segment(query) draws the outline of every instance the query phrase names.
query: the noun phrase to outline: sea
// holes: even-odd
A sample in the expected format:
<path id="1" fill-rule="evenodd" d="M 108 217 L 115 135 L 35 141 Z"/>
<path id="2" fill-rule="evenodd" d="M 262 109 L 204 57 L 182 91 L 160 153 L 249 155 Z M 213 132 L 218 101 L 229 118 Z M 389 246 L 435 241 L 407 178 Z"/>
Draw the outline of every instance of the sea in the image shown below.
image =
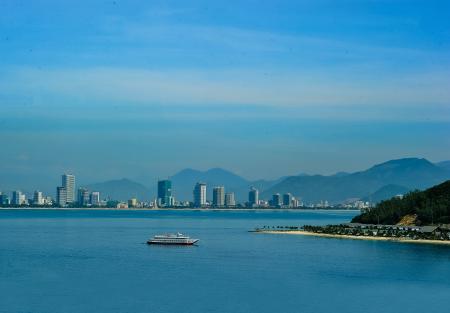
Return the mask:
<path id="1" fill-rule="evenodd" d="M 221 211 L 181 210 L 154 211 L 102 210 L 34 210 L 10 209 L 0 211 L 0 313 L 7 313 L 128 313 L 182 313 L 215 312 L 219 313 L 330 312 L 410 312 L 450 312 L 450 246 L 341 239 L 282 234 L 266 234 L 247 232 L 257 227 L 315 225 L 348 222 L 358 211 L 282 210 Z M 200 240 L 197 246 L 150 246 L 145 243 L 152 235 L 179 231 Z"/>

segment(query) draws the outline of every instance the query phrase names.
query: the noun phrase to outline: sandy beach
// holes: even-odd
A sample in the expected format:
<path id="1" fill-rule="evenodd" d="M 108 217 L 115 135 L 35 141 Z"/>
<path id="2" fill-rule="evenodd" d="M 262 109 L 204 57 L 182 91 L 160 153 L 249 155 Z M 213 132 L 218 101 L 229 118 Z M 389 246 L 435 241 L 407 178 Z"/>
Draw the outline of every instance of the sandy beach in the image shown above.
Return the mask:
<path id="1" fill-rule="evenodd" d="M 308 232 L 308 231 L 297 230 L 295 231 L 257 231 L 258 233 L 279 234 L 296 235 L 311 236 L 341 239 L 365 240 L 378 241 L 399 242 L 403 243 L 426 244 L 450 245 L 450 241 L 432 240 L 426 240 L 422 239 L 416 240 L 403 238 L 383 237 L 362 236 L 342 235 L 338 235 L 319 233 Z"/>

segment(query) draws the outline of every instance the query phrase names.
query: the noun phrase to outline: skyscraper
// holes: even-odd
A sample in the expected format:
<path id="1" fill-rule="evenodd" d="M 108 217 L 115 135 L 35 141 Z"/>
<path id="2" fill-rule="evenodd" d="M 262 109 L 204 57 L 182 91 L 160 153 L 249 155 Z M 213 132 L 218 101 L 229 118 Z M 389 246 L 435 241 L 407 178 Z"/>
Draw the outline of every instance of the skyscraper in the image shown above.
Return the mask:
<path id="1" fill-rule="evenodd" d="M 253 186 L 249 192 L 249 199 L 248 197 L 249 206 L 252 207 L 258 206 L 259 202 L 259 190 L 255 188 Z"/>
<path id="2" fill-rule="evenodd" d="M 225 188 L 222 186 L 218 186 L 213 188 L 213 206 L 218 207 L 223 207 L 225 204 Z"/>
<path id="3" fill-rule="evenodd" d="M 88 205 L 90 201 L 90 198 L 89 191 L 85 188 L 82 187 L 78 189 L 78 199 L 77 201 L 80 206 L 86 206 Z"/>
<path id="4" fill-rule="evenodd" d="M 277 207 L 279 207 L 281 204 L 281 197 L 279 193 L 277 193 L 272 196 L 272 206 Z"/>
<path id="5" fill-rule="evenodd" d="M 172 194 L 172 182 L 169 180 L 162 180 L 158 181 L 158 204 L 161 206 L 165 206 L 165 207 L 173 205 Z"/>
<path id="6" fill-rule="evenodd" d="M 65 187 L 57 187 L 57 191 L 56 200 L 57 204 L 61 207 L 63 207 L 67 205 L 67 191 Z"/>
<path id="7" fill-rule="evenodd" d="M 293 198 L 291 194 L 289 193 L 287 193 L 283 195 L 283 206 L 290 207 L 292 207 L 292 202 Z"/>
<path id="8" fill-rule="evenodd" d="M 236 204 L 235 200 L 235 196 L 234 193 L 226 193 L 225 196 L 225 206 L 230 207 L 234 207 Z"/>
<path id="9" fill-rule="evenodd" d="M 75 197 L 75 176 L 71 174 L 65 174 L 63 175 L 62 176 L 62 188 L 63 186 L 66 190 L 67 196 L 67 203 L 71 203 L 75 202 L 76 198 Z"/>
<path id="10" fill-rule="evenodd" d="M 194 199 L 194 206 L 197 207 L 202 207 L 206 206 L 206 184 L 204 183 L 199 182 L 195 185 L 193 193 Z"/>

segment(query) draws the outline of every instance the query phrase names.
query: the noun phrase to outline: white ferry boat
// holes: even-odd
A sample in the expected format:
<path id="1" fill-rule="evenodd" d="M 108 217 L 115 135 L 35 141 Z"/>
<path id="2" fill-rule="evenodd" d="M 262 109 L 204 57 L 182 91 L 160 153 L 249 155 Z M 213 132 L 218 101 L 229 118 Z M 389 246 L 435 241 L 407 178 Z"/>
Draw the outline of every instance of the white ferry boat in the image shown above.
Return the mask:
<path id="1" fill-rule="evenodd" d="M 192 245 L 199 241 L 199 239 L 193 239 L 180 233 L 175 234 L 156 235 L 152 238 L 147 241 L 148 244 L 169 245 Z"/>

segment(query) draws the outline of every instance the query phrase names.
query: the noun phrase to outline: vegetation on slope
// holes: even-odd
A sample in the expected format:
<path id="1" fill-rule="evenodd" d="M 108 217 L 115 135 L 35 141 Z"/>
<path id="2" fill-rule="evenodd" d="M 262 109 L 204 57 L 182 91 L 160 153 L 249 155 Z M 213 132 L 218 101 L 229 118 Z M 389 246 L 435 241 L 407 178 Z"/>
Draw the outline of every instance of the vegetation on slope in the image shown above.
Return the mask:
<path id="1" fill-rule="evenodd" d="M 351 222 L 370 224 L 397 224 L 404 216 L 416 214 L 417 216 L 416 224 L 420 225 L 443 224 L 450 223 L 450 180 L 428 189 L 424 191 L 414 191 L 407 194 L 401 199 L 395 198 L 381 202 L 373 209 L 354 218 Z"/>

